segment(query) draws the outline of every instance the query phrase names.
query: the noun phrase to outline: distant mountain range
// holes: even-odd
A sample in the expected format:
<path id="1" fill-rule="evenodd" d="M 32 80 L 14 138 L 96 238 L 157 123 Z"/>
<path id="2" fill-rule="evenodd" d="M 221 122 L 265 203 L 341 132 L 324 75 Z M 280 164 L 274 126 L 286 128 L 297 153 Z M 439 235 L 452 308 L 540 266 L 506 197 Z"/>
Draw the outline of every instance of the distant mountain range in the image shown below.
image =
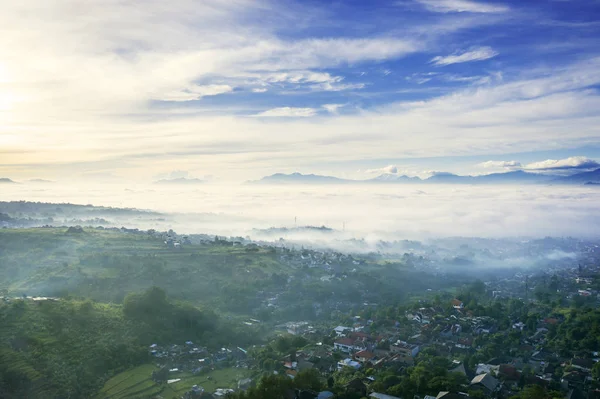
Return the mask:
<path id="1" fill-rule="evenodd" d="M 474 176 L 466 175 L 459 175 L 442 172 L 425 179 L 387 173 L 368 180 L 353 180 L 321 175 L 296 173 L 288 174 L 278 173 L 264 177 L 260 180 L 247 182 L 253 184 L 365 184 L 369 183 L 392 184 L 408 183 L 427 184 L 589 184 L 600 183 L 600 168 L 593 171 L 577 173 L 569 176 L 548 175 L 521 171 L 515 171 Z"/>
<path id="2" fill-rule="evenodd" d="M 278 173 L 268 176 L 266 176 L 257 181 L 250 181 L 247 183 L 256 184 L 328 184 L 353 183 L 357 181 L 338 178 L 336 177 L 311 174 L 303 175 L 305 174 L 297 173 L 288 174 Z"/>
<path id="3" fill-rule="evenodd" d="M 54 183 L 54 181 L 43 179 L 31 179 L 27 181 L 30 183 Z"/>
<path id="4" fill-rule="evenodd" d="M 600 168 L 592 171 L 579 173 L 565 177 L 562 177 L 556 180 L 557 183 L 577 183 L 581 184 L 594 183 L 600 183 Z"/>
<path id="5" fill-rule="evenodd" d="M 205 183 L 205 181 L 200 179 L 192 178 L 176 178 L 174 179 L 164 179 L 156 181 L 155 184 L 200 184 Z"/>
<path id="6" fill-rule="evenodd" d="M 31 179 L 29 180 L 28 180 L 24 183 L 54 183 L 53 181 L 41 179 Z M 9 178 L 0 178 L 0 184 L 4 183 L 13 184 L 22 184 Z"/>

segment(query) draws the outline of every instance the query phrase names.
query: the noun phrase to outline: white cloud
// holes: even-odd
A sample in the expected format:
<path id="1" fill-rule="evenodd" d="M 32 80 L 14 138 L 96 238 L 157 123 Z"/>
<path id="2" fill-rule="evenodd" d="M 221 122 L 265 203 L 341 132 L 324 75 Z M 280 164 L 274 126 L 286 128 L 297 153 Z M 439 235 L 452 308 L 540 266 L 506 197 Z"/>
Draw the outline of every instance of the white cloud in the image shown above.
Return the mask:
<path id="1" fill-rule="evenodd" d="M 520 162 L 516 161 L 487 161 L 477 165 L 478 167 L 489 168 L 495 168 L 495 169 L 499 168 L 512 169 L 519 168 L 522 166 Z"/>
<path id="2" fill-rule="evenodd" d="M 257 93 L 263 93 L 268 91 L 268 89 L 266 88 L 254 88 L 253 87 L 252 92 Z"/>
<path id="3" fill-rule="evenodd" d="M 167 101 L 177 101 L 179 102 L 197 100 L 205 96 L 213 96 L 215 95 L 229 93 L 233 91 L 233 87 L 226 85 L 192 85 L 180 91 L 173 91 L 155 97 L 156 100 Z"/>
<path id="4" fill-rule="evenodd" d="M 501 13 L 506 12 L 510 9 L 507 6 L 494 4 L 476 2 L 469 0 L 415 0 L 419 3 L 426 7 L 429 11 L 445 13 L 458 12 L 483 13 Z"/>
<path id="5" fill-rule="evenodd" d="M 523 168 L 527 170 L 538 171 L 582 170 L 587 170 L 600 168 L 600 164 L 598 161 L 582 156 L 578 156 L 555 160 L 551 159 L 527 164 Z"/>
<path id="6" fill-rule="evenodd" d="M 398 172 L 398 167 L 395 165 L 390 165 L 380 168 L 370 169 L 366 170 L 365 173 L 374 174 L 397 174 Z"/>
<path id="7" fill-rule="evenodd" d="M 338 109 L 346 105 L 344 104 L 325 104 L 321 106 L 327 111 L 334 114 L 338 112 Z"/>
<path id="8" fill-rule="evenodd" d="M 500 54 L 494 50 L 490 47 L 484 46 L 446 56 L 437 56 L 433 58 L 430 62 L 438 66 L 444 66 L 452 64 L 486 60 L 494 57 Z"/>
<path id="9" fill-rule="evenodd" d="M 308 86 L 313 90 L 326 91 L 339 91 L 357 89 L 363 89 L 366 85 L 363 83 L 350 83 L 346 84 L 342 83 L 336 83 L 327 82 Z"/>
<path id="10" fill-rule="evenodd" d="M 310 117 L 316 115 L 317 110 L 313 108 L 307 108 L 285 107 L 280 107 L 264 111 L 255 115 L 259 117 Z"/>

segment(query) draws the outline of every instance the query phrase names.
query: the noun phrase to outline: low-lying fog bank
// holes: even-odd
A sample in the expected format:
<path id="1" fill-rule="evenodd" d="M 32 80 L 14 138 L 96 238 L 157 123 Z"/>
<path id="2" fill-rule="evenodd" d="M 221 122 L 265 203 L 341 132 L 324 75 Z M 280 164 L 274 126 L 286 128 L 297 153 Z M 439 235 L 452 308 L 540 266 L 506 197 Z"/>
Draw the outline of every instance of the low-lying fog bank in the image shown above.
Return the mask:
<path id="1" fill-rule="evenodd" d="M 42 186 L 24 184 L 2 186 L 0 201 L 22 200 L 59 203 L 64 202 L 144 209 L 171 214 L 165 219 L 152 219 L 106 216 L 114 225 L 145 228 L 171 228 L 179 232 L 251 236 L 263 239 L 293 238 L 298 241 L 362 238 L 370 241 L 412 239 L 455 236 L 484 237 L 534 237 L 555 236 L 600 237 L 600 190 L 594 187 L 582 186 L 455 186 L 371 185 L 292 186 L 214 185 L 106 185 L 72 186 L 54 183 Z M 311 229 L 293 230 L 295 226 L 327 226 L 335 231 Z M 280 229 L 265 230 L 273 227 Z"/>

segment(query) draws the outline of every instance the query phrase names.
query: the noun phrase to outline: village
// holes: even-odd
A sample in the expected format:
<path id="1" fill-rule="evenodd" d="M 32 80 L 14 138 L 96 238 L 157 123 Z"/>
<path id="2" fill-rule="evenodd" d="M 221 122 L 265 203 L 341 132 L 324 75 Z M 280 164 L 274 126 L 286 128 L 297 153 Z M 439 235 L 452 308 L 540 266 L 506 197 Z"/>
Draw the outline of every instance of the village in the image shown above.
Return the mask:
<path id="1" fill-rule="evenodd" d="M 524 386 L 534 385 L 561 392 L 568 398 L 597 398 L 600 394 L 595 366 L 600 359 L 599 350 L 558 350 L 549 342 L 570 316 L 568 312 L 547 311 L 551 308 L 543 304 L 548 300 L 541 295 L 539 285 L 549 286 L 558 294 L 554 297 L 566 302 L 581 298 L 587 306 L 597 307 L 600 302 L 596 267 L 574 266 L 551 278 L 536 277 L 526 281 L 525 290 L 512 287 L 506 280 L 481 283 L 481 295 L 489 300 L 490 305 L 483 313 L 488 313 L 503 303 L 507 310 L 496 314 L 481 315 L 483 307 L 472 298 L 468 302 L 458 297 L 442 300 L 438 296 L 432 301 L 423 300 L 413 306 L 403 307 L 401 317 L 390 318 L 375 307 L 366 307 L 357 315 L 348 315 L 344 324 L 327 327 L 326 323 L 288 322 L 274 327 L 280 336 L 301 337 L 306 345 L 268 364 L 258 355 L 263 348 L 225 348 L 213 353 L 190 342 L 169 347 L 151 346 L 149 350 L 163 370 L 165 381 L 176 381 L 178 373 L 185 371 L 197 373 L 221 367 L 239 367 L 253 371 L 255 377 L 244 381 L 234 388 L 221 388 L 210 394 L 201 387 L 191 387 L 185 398 L 219 397 L 228 392 L 243 390 L 256 383 L 262 373 L 284 374 L 292 380 L 304 370 L 315 369 L 324 380 L 338 379 L 341 374 L 351 378 L 344 386 L 346 391 L 373 398 L 386 399 L 401 398 L 385 392 L 386 385 L 380 381 L 382 373 L 393 369 L 398 376 L 408 373 L 426 357 L 445 358 L 448 375 L 458 376 L 462 383 L 456 392 L 442 391 L 423 395 L 423 399 L 481 397 L 509 398 L 519 393 Z M 333 389 L 316 392 L 303 392 L 302 398 L 335 398 Z"/>

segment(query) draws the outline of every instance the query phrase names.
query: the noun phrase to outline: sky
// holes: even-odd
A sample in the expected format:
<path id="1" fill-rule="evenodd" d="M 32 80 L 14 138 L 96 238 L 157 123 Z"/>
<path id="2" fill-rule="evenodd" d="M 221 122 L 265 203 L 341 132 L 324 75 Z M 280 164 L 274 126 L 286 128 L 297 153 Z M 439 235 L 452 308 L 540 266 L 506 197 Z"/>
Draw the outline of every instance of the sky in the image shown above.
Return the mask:
<path id="1" fill-rule="evenodd" d="M 385 172 L 423 176 L 439 171 L 471 175 L 520 169 L 534 171 L 590 169 L 600 157 L 600 0 L 530 0 L 508 1 L 437 0 L 304 0 L 208 0 L 134 1 L 114 0 L 24 0 L 5 3 L 0 18 L 0 177 L 22 179 L 150 181 L 163 177 L 193 177 L 227 181 L 243 181 L 278 172 L 314 173 L 361 179 Z"/>

